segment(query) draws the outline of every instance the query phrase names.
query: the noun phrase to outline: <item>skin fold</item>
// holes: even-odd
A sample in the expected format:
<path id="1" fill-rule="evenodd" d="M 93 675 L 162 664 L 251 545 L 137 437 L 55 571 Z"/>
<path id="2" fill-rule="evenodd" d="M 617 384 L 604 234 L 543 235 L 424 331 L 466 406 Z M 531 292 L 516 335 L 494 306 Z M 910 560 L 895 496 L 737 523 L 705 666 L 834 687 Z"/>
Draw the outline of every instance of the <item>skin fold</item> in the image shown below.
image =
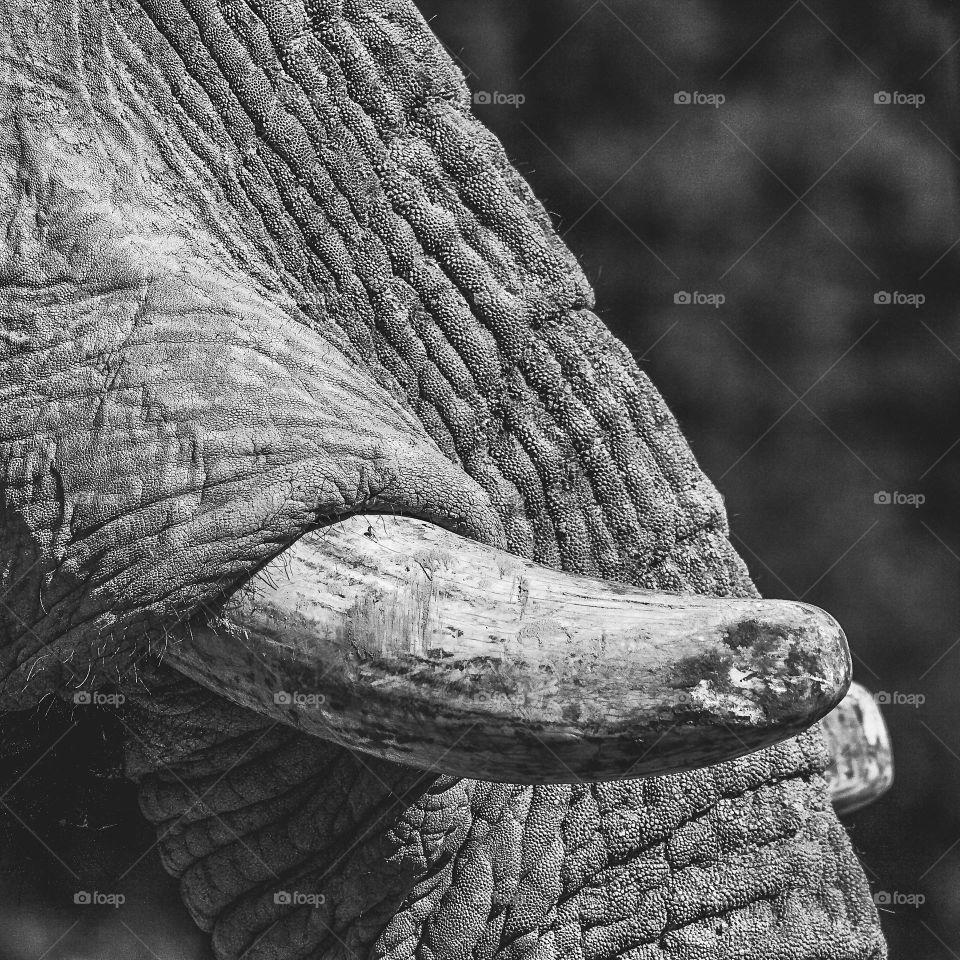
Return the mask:
<path id="1" fill-rule="evenodd" d="M 18 711 L 75 687 L 116 683 L 125 691 L 126 764 L 186 904 L 221 958 L 497 956 L 876 958 L 886 954 L 867 884 L 824 790 L 825 749 L 818 730 L 721 766 L 644 780 L 523 787 L 429 774 L 339 747 L 228 702 L 161 665 L 162 654 L 305 533 L 352 514 L 396 511 L 552 567 L 643 587 L 739 598 L 757 594 L 729 541 L 721 497 L 701 472 L 658 392 L 594 314 L 591 287 L 497 142 L 470 114 L 466 84 L 410 2 L 292 2 L 8 3 L 3 7 L 0 154 L 0 710 Z"/>

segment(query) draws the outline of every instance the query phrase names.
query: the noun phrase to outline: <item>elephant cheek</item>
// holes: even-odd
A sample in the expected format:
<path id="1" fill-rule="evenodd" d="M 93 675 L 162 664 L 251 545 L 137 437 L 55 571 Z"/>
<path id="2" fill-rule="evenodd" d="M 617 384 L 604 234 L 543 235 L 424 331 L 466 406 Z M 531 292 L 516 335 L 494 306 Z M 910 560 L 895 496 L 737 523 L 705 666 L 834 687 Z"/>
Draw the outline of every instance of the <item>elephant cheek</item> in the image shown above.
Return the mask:
<path id="1" fill-rule="evenodd" d="M 363 509 L 404 512 L 443 524 L 495 544 L 503 541 L 503 530 L 481 488 L 443 454 L 399 402 L 328 343 L 319 333 L 289 319 L 294 305 L 235 274 L 210 272 L 199 262 L 169 277 L 40 313 L 23 312 L 20 324 L 31 329 L 32 352 L 2 369 L 18 388 L 0 423 L 0 708 L 27 707 L 48 690 L 102 678 L 135 677 L 134 661 L 163 651 L 171 626 L 217 604 L 289 544 L 326 519 Z"/>

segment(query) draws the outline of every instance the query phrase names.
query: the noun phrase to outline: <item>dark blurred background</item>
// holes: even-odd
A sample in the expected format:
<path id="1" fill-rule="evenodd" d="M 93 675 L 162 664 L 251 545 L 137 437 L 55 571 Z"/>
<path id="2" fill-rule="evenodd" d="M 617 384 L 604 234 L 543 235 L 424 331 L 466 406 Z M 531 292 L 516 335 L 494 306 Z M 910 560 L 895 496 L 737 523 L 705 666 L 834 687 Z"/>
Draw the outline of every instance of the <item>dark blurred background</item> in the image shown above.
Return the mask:
<path id="1" fill-rule="evenodd" d="M 594 281 L 601 316 L 628 345 L 674 409 L 702 464 L 726 498 L 735 541 L 764 595 L 803 599 L 831 610 L 846 628 L 855 656 L 857 679 L 884 698 L 898 763 L 896 785 L 884 799 L 846 821 L 881 908 L 892 957 L 958 958 L 960 939 L 960 523 L 953 492 L 960 489 L 960 289 L 957 187 L 960 9 L 930 0 L 848 0 L 844 3 L 674 0 L 421 0 L 420 7 L 467 75 L 480 115 L 503 142 Z M 1 960 L 207 957 L 204 939 L 189 923 L 156 857 L 150 829 L 129 819 L 135 800 L 131 790 L 91 804 L 80 797 L 60 817 L 56 841 L 38 839 L 7 818 L 3 862 L 26 864 L 0 881 L 0 900 L 14 907 L 0 922 Z M 136 861 L 123 883 L 128 902 L 108 924 L 110 907 L 44 909 L 30 920 L 27 904 L 60 902 L 82 881 L 70 875 L 75 863 Z M 20 786 L 35 797 L 63 790 L 63 762 L 88 755 L 82 741 L 103 736 L 111 721 L 91 714 Z M 71 864 L 57 863 L 56 850 L 75 844 Z"/>
<path id="2" fill-rule="evenodd" d="M 960 953 L 960 579 L 960 320 L 958 199 L 960 11 L 955 4 L 905 0 L 784 3 L 690 0 L 424 0 L 419 5 L 468 76 L 481 118 L 497 133 L 594 282 L 602 318 L 628 345 L 675 411 L 700 461 L 725 497 L 736 543 L 764 594 L 812 602 L 834 613 L 849 633 L 858 681 L 892 701 L 883 708 L 894 742 L 898 778 L 890 795 L 846 821 L 878 902 L 893 957 L 956 958 Z M 876 503 L 882 492 L 913 503 Z M 678 292 L 705 303 L 675 303 Z"/>

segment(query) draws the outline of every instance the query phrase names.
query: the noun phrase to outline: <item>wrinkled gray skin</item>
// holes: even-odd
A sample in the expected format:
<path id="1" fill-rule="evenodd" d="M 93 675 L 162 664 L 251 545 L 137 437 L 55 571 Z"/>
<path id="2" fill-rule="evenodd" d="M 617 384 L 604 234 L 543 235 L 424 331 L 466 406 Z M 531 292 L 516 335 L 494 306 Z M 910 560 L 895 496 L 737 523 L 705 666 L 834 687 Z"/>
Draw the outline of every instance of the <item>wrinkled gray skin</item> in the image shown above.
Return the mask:
<path id="1" fill-rule="evenodd" d="M 817 731 L 733 763 L 668 777 L 593 785 L 518 787 L 439 777 L 349 752 L 234 706 L 156 664 L 158 653 L 304 532 L 354 512 L 402 511 L 556 567 L 652 587 L 736 596 L 755 592 L 729 542 L 723 508 L 649 380 L 591 312 L 592 290 L 498 143 L 471 115 L 465 83 L 408 0 L 329 2 L 130 0 L 3 0 L 0 134 L 0 708 L 24 709 L 50 693 L 115 680 L 127 690 L 128 765 L 186 903 L 222 958 L 387 957 L 869 958 L 886 955 L 865 879 L 825 794 L 823 744 Z M 321 907 L 276 903 L 275 891 L 322 892 Z"/>

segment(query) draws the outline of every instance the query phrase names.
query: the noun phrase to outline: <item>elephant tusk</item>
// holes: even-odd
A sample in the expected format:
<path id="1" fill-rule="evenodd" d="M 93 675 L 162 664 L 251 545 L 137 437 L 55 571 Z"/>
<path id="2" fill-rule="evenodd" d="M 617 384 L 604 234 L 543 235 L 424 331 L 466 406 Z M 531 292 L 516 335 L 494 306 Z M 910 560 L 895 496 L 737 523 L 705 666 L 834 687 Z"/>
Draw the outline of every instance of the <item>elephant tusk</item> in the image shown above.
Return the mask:
<path id="1" fill-rule="evenodd" d="M 837 814 L 844 815 L 852 813 L 873 802 L 891 788 L 894 777 L 893 755 L 888 731 L 880 709 L 874 696 L 861 685 L 853 683 L 841 704 L 824 718 L 821 724 L 831 758 L 826 774 L 831 799 Z"/>
<path id="2" fill-rule="evenodd" d="M 843 631 L 829 615 L 806 604 L 758 599 L 722 599 L 662 593 L 555 571 L 411 518 L 357 516 L 306 535 L 282 553 L 217 614 L 170 645 L 166 657 L 174 666 L 227 698 L 327 739 L 416 767 L 487 780 L 523 783 L 592 781 L 652 775 L 715 764 L 781 741 L 816 722 L 840 702 L 850 683 L 851 661 Z"/>

